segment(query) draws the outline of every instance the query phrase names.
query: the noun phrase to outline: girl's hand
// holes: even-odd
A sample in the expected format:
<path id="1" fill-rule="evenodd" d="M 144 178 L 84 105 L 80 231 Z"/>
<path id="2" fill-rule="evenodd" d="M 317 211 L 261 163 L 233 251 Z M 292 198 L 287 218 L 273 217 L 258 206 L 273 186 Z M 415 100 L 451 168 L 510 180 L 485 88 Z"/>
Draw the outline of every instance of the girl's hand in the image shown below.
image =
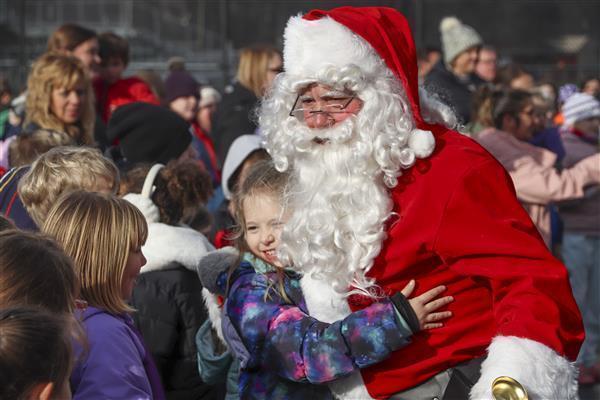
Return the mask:
<path id="1" fill-rule="evenodd" d="M 453 312 L 447 311 L 434 312 L 445 306 L 454 300 L 452 296 L 448 296 L 437 298 L 440 294 L 446 290 L 446 287 L 442 285 L 436 287 L 414 298 L 409 298 L 415 287 L 415 281 L 411 280 L 400 292 L 407 298 L 417 317 L 421 329 L 432 329 L 442 327 L 443 323 L 438 321 L 451 317 Z"/>

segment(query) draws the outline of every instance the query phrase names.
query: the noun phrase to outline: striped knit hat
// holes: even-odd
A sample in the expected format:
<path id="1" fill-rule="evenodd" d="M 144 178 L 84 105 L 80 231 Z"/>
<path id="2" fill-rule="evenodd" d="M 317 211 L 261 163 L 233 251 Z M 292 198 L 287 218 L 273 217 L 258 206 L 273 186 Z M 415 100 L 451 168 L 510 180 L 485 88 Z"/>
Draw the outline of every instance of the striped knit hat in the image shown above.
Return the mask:
<path id="1" fill-rule="evenodd" d="M 563 106 L 562 111 L 564 118 L 564 122 L 565 126 L 573 126 L 576 122 L 593 117 L 600 117 L 600 102 L 594 97 L 588 94 L 582 93 L 576 93 L 567 99 Z"/>

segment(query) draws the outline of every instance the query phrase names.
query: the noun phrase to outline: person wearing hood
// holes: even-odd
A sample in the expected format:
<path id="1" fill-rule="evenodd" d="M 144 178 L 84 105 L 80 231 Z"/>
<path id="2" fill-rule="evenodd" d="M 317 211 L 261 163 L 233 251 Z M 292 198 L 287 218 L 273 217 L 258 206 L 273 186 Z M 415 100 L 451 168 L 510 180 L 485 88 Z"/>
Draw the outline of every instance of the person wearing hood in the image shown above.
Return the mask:
<path id="1" fill-rule="evenodd" d="M 219 248 L 232 244 L 231 238 L 232 234 L 231 228 L 235 225 L 232 198 L 237 188 L 244 180 L 250 167 L 258 161 L 271 158 L 261 144 L 261 137 L 257 135 L 242 135 L 235 139 L 228 151 L 223 168 L 223 178 L 219 189 L 222 193 L 223 200 L 213 213 L 214 223 L 212 227 L 211 238 L 216 247 Z"/>
<path id="2" fill-rule="evenodd" d="M 474 92 L 478 87 L 486 82 L 474 73 L 477 62 L 479 50 L 482 44 L 482 40 L 479 34 L 471 27 L 463 23 L 455 17 L 446 17 L 441 21 L 440 28 L 443 51 L 443 57 L 434 67 L 427 76 L 425 80 L 425 88 L 436 95 L 445 103 L 451 106 L 457 117 L 459 124 L 464 125 L 471 120 L 471 99 Z"/>
<path id="3" fill-rule="evenodd" d="M 134 317 L 135 323 L 141 332 L 156 363 L 168 399 L 204 399 L 212 396 L 212 387 L 204 383 L 200 377 L 197 369 L 195 335 L 207 316 L 202 297 L 202 287 L 194 269 L 199 260 L 213 247 L 201 233 L 181 224 L 185 220 L 195 215 L 199 207 L 206 202 L 212 191 L 209 176 L 192 162 L 178 163 L 173 161 L 165 166 L 158 164 L 137 166 L 130 170 L 126 177 L 128 194 L 123 197 L 135 205 L 143 214 L 148 224 L 148 238 L 142 249 L 148 262 L 142 268 L 132 295 L 131 304 L 137 311 Z"/>

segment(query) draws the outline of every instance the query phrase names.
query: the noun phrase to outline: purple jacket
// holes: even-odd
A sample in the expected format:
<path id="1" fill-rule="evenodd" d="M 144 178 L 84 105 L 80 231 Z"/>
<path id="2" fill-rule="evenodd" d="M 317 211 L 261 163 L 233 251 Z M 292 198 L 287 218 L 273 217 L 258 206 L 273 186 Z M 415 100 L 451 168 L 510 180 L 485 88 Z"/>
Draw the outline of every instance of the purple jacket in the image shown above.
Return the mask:
<path id="1" fill-rule="evenodd" d="M 135 327 L 130 316 L 125 314 L 119 315 L 113 315 L 101 309 L 89 306 L 87 309 L 77 315 L 83 323 L 87 336 L 87 352 L 83 351 L 81 343 L 75 343 L 75 353 L 82 356 L 74 367 L 70 380 L 73 399 L 129 399 L 133 400 L 150 399 L 164 399 L 159 376 L 139 333 Z"/>

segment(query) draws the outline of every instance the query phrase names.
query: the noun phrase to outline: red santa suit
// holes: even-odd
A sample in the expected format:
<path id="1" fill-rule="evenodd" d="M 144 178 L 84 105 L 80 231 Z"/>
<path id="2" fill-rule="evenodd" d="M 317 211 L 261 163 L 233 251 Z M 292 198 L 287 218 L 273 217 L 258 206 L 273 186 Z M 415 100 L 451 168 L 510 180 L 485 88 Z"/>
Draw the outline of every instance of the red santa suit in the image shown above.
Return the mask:
<path id="1" fill-rule="evenodd" d="M 530 392 L 530 398 L 576 398 L 577 389 L 573 364 L 583 338 L 583 329 L 579 312 L 572 296 L 566 270 L 548 251 L 532 222 L 517 200 L 510 177 L 499 163 L 486 151 L 471 139 L 439 125 L 428 125 L 421 116 L 414 42 L 407 22 L 401 14 L 390 8 L 361 8 L 344 7 L 328 11 L 314 10 L 302 17 L 292 17 L 286 29 L 284 55 L 286 74 L 305 77 L 308 83 L 320 66 L 356 64 L 367 72 L 382 59 L 401 84 L 418 130 L 432 132 L 436 148 L 429 157 L 419 160 L 399 178 L 398 185 L 390 191 L 396 214 L 387 223 L 387 236 L 381 252 L 368 273 L 389 294 L 399 291 L 413 278 L 418 284 L 416 296 L 438 285 L 447 285 L 447 294 L 456 298 L 449 308 L 454 314 L 441 329 L 423 331 L 415 335 L 412 344 L 396 353 L 386 361 L 361 371 L 363 381 L 371 398 L 384 398 L 418 385 L 437 374 L 465 361 L 485 356 L 480 379 L 471 392 L 473 399 L 491 398 L 491 383 L 494 378 L 505 375 L 515 378 Z M 323 291 L 317 288 L 314 293 L 303 285 L 309 309 L 320 301 L 324 304 Z M 351 295 L 347 312 L 365 307 L 370 299 Z M 343 311 L 331 318 L 345 316 Z"/>

